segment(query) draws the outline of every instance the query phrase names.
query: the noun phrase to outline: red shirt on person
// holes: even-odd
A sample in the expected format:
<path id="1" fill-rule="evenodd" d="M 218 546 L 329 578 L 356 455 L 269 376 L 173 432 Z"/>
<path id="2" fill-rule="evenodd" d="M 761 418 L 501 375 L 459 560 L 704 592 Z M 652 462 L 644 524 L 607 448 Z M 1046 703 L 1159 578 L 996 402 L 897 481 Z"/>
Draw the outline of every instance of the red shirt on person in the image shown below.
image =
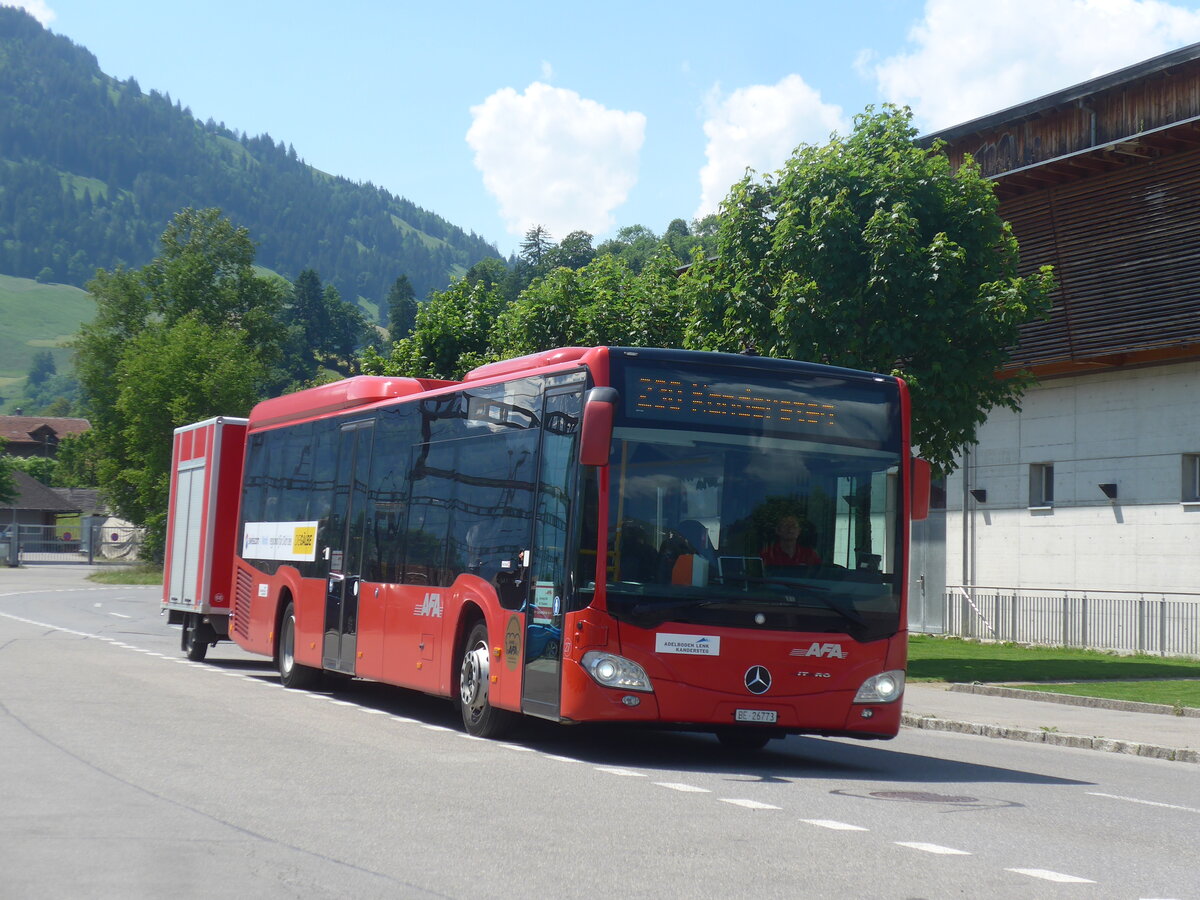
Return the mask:
<path id="1" fill-rule="evenodd" d="M 760 554 L 765 566 L 781 566 L 820 565 L 822 561 L 818 553 L 810 547 L 797 545 L 791 555 L 777 542 L 761 549 Z"/>

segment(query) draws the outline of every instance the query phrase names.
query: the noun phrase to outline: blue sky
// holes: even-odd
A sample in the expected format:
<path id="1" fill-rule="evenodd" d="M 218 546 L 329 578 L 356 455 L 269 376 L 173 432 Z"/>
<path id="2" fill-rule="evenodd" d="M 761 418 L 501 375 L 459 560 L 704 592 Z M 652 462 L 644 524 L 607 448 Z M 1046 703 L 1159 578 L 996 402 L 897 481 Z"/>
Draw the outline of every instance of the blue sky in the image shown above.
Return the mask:
<path id="1" fill-rule="evenodd" d="M 292 144 L 303 159 L 322 170 L 385 187 L 512 252 L 530 224 L 544 224 L 555 238 L 580 228 L 603 240 L 621 226 L 642 224 L 661 234 L 670 220 L 711 212 L 748 165 L 761 172 L 778 168 L 798 142 L 822 142 L 870 103 L 910 104 L 923 132 L 957 124 L 1200 40 L 1200 0 L 992 0 L 987 5 L 961 0 L 859 0 L 855 2 L 628 2 L 616 0 L 590 7 L 532 1 L 521 4 L 294 0 L 206 0 L 189 4 L 124 0 L 0 0 L 27 8 L 50 28 L 91 50 L 106 73 L 170 95 L 199 117 Z"/>

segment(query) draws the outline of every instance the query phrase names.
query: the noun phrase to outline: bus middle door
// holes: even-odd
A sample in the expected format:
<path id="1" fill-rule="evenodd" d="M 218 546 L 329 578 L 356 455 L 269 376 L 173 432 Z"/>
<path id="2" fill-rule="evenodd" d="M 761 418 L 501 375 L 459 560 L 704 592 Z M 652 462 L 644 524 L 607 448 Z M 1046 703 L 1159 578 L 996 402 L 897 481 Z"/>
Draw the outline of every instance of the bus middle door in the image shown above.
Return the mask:
<path id="1" fill-rule="evenodd" d="M 536 495 L 534 501 L 533 547 L 528 574 L 529 590 L 526 625 L 522 709 L 525 713 L 551 719 L 558 719 L 560 707 L 561 659 L 563 617 L 568 607 L 568 592 L 574 588 L 568 581 L 568 553 L 577 467 L 577 439 L 582 406 L 582 386 L 548 391 L 544 400 Z"/>
<path id="2" fill-rule="evenodd" d="M 327 585 L 323 661 L 323 668 L 348 674 L 355 674 L 358 610 L 366 515 L 366 505 L 374 425 L 374 421 L 361 421 L 342 426 L 339 437 L 339 451 L 328 549 L 330 562 Z"/>

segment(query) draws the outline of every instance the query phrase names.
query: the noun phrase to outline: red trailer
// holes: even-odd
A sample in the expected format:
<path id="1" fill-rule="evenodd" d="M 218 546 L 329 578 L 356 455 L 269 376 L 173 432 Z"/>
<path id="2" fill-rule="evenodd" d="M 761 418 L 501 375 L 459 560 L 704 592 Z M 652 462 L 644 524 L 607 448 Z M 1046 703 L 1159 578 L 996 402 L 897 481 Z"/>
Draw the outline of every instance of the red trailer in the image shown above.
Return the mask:
<path id="1" fill-rule="evenodd" d="M 248 419 L 219 417 L 177 428 L 174 433 L 166 544 L 166 567 L 162 605 L 170 623 L 182 625 L 181 646 L 191 660 L 203 660 L 209 646 L 227 637 L 238 508 Z"/>

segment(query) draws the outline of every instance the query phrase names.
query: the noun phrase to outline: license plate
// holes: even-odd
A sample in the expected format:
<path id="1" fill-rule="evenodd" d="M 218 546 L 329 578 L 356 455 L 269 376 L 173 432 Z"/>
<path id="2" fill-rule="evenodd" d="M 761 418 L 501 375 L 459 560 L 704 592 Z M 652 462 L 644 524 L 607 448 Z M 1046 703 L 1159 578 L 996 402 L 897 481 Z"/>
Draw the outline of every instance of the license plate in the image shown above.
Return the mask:
<path id="1" fill-rule="evenodd" d="M 777 712 L 773 710 L 743 709 L 737 709 L 735 713 L 735 720 L 742 722 L 769 723 L 777 723 Z"/>

